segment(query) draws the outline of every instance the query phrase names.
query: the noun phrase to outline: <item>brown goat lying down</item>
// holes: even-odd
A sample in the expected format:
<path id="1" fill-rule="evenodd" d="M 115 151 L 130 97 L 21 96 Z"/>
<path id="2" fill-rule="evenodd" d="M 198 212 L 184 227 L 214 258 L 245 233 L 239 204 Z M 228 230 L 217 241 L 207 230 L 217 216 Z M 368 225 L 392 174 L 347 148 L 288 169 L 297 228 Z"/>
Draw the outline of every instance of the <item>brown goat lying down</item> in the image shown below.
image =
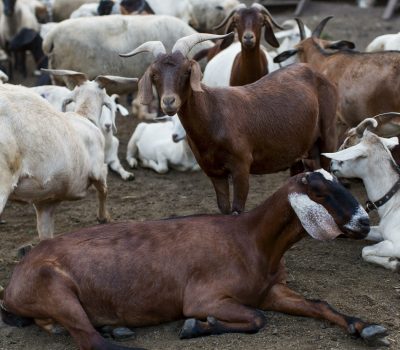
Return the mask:
<path id="1" fill-rule="evenodd" d="M 353 238 L 364 238 L 370 229 L 368 216 L 352 195 L 327 172 L 322 170 L 311 173 L 301 174 L 291 178 L 259 207 L 240 216 L 206 215 L 142 222 L 129 221 L 87 228 L 49 240 L 43 241 L 18 264 L 5 291 L 2 306 L 2 318 L 8 325 L 34 318 L 37 324 L 50 331 L 56 322 L 68 330 L 82 350 L 104 350 L 131 349 L 107 343 L 92 326 L 112 325 L 143 326 L 187 318 L 180 333 L 181 339 L 230 332 L 254 333 L 265 326 L 265 315 L 258 310 L 270 310 L 327 320 L 368 341 L 379 340 L 386 334 L 385 328 L 339 313 L 325 302 L 305 299 L 287 287 L 283 253 L 308 233 L 313 237 L 322 240 L 332 239 L 342 233 Z"/>

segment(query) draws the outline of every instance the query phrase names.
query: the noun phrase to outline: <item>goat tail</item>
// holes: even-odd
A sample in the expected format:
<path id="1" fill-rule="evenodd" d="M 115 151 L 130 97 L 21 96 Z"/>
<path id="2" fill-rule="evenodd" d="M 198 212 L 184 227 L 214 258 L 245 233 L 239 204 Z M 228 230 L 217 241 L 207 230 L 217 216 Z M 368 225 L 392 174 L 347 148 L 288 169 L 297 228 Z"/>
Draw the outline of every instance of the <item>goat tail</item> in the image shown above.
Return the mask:
<path id="1" fill-rule="evenodd" d="M 1 318 L 4 323 L 10 326 L 17 327 L 19 328 L 28 326 L 34 323 L 34 322 L 33 318 L 28 318 L 16 315 L 8 311 L 3 304 L 3 302 L 0 302 L 0 308 Z"/>

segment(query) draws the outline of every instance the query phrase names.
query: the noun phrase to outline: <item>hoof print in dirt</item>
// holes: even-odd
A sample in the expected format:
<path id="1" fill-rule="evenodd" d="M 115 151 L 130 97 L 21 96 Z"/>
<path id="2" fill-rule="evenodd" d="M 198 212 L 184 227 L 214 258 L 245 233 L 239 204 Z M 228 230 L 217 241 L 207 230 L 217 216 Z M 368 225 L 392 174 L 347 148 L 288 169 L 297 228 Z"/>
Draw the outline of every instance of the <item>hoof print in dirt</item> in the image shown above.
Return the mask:
<path id="1" fill-rule="evenodd" d="M 369 346 L 389 346 L 390 344 L 389 340 L 385 339 L 388 334 L 386 328 L 380 325 L 371 325 L 364 328 L 361 333 L 361 336 L 364 340 Z"/>
<path id="2" fill-rule="evenodd" d="M 23 246 L 17 249 L 17 259 L 21 259 L 28 254 L 28 252 L 34 247 L 30 244 Z"/>

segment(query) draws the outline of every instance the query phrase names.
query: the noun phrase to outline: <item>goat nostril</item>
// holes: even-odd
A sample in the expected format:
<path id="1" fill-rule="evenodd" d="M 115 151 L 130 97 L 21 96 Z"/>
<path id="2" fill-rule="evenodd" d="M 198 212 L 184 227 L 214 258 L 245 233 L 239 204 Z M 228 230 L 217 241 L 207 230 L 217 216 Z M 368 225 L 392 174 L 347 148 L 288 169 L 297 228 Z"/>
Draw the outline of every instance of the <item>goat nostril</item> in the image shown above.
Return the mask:
<path id="1" fill-rule="evenodd" d="M 165 105 L 169 105 L 173 104 L 176 100 L 175 97 L 165 97 L 164 99 L 163 97 L 163 102 Z"/>
<path id="2" fill-rule="evenodd" d="M 368 217 L 364 217 L 366 218 L 360 218 L 359 221 L 360 225 L 364 226 L 365 227 L 369 226 L 370 225 L 370 221 Z"/>

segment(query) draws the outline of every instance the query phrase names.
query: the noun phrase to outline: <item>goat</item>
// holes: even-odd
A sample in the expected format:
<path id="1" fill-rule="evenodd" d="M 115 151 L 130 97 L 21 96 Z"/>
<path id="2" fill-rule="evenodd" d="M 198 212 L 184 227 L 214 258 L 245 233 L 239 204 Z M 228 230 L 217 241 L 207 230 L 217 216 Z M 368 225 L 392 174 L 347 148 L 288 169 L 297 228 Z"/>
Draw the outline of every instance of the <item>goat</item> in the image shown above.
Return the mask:
<path id="1" fill-rule="evenodd" d="M 379 36 L 372 41 L 366 48 L 366 52 L 375 52 L 393 50 L 400 50 L 400 33 L 395 33 L 397 34 L 388 34 Z"/>
<path id="2" fill-rule="evenodd" d="M 377 264 L 393 271 L 400 271 L 400 237 L 399 233 L 400 227 L 399 213 L 400 203 L 400 169 L 394 160 L 389 150 L 399 145 L 399 139 L 395 137 L 388 139 L 379 137 L 366 129 L 358 144 L 334 153 L 324 153 L 325 156 L 332 159 L 331 166 L 332 173 L 338 176 L 348 178 L 361 178 L 368 194 L 367 210 L 377 209 L 381 221 L 378 226 L 372 227 L 367 239 L 380 242 L 372 246 L 364 247 L 362 251 L 363 260 Z M 369 124 L 376 127 L 377 121 L 369 117 L 364 123 L 364 128 Z M 397 131 L 400 132 L 400 126 Z"/>
<path id="3" fill-rule="evenodd" d="M 138 158 L 140 158 L 141 166 L 149 168 L 161 174 L 168 172 L 169 168 L 181 171 L 196 171 L 200 169 L 188 144 L 187 140 L 185 140 L 186 135 L 177 115 L 173 115 L 172 120 L 164 123 L 139 123 L 129 141 L 127 148 L 127 160 L 132 169 L 138 165 Z"/>
<path id="4" fill-rule="evenodd" d="M 239 86 L 252 83 L 268 73 L 268 63 L 266 55 L 260 44 L 262 27 L 265 27 L 265 39 L 272 47 L 279 47 L 279 43 L 274 34 L 272 25 L 283 30 L 274 20 L 268 10 L 260 4 L 254 3 L 249 9 L 243 4 L 238 5 L 224 20 L 224 21 L 214 29 L 220 28 L 226 25 L 226 33 L 230 33 L 236 28 L 241 46 L 241 51 L 235 57 L 232 68 L 230 78 L 230 86 Z M 228 36 L 220 46 L 226 46 L 233 41 L 233 36 Z"/>
<path id="5" fill-rule="evenodd" d="M 322 73 L 333 83 L 337 86 L 339 96 L 338 117 L 348 127 L 353 127 L 359 124 L 365 117 L 372 116 L 385 112 L 394 111 L 400 112 L 400 101 L 396 92 L 400 89 L 400 77 L 398 73 L 398 68 L 400 64 L 400 52 L 361 53 L 350 50 L 344 50 L 344 48 L 354 48 L 354 44 L 347 41 L 342 41 L 330 43 L 319 39 L 322 31 L 328 21 L 331 17 L 326 17 L 314 30 L 311 38 L 305 38 L 303 24 L 298 18 L 302 41 L 297 45 L 296 49 L 287 51 L 275 57 L 274 62 L 279 63 L 296 54 L 301 62 L 309 63 L 316 71 Z M 338 51 L 329 51 L 325 49 L 341 49 Z"/>
<path id="6" fill-rule="evenodd" d="M 104 163 L 104 137 L 97 126 L 103 105 L 110 106 L 109 98 L 103 88 L 114 84 L 134 84 L 136 80 L 110 76 L 100 76 L 94 81 L 89 82 L 84 74 L 70 71 L 51 71 L 52 74 L 63 75 L 68 85 L 76 87 L 65 103 L 75 101 L 75 112 L 62 113 L 57 111 L 46 101 L 28 88 L 5 84 L 0 86 L 1 114 L 0 141 L 8 146 L 2 152 L 0 158 L 1 169 L 0 176 L 0 215 L 8 199 L 33 203 L 37 216 L 37 227 L 40 239 L 52 238 L 54 230 L 54 212 L 59 203 L 64 200 L 76 200 L 84 197 L 92 183 L 98 191 L 99 205 L 98 220 L 103 223 L 110 219 L 106 206 L 107 187 L 106 183 L 107 167 Z"/>
<path id="7" fill-rule="evenodd" d="M 86 228 L 42 242 L 32 250 L 17 266 L 5 291 L 1 306 L 2 320 L 8 324 L 29 324 L 34 317 L 36 323 L 50 333 L 57 322 L 69 331 L 81 350 L 100 349 L 132 349 L 108 344 L 93 327 L 105 325 L 126 325 L 132 327 L 154 325 L 186 317 L 180 333 L 182 339 L 224 333 L 255 333 L 265 326 L 266 320 L 260 309 L 327 320 L 368 342 L 375 340 L 383 341 L 387 330 L 382 326 L 368 323 L 360 319 L 341 314 L 324 301 L 305 299 L 287 286 L 283 254 L 294 244 L 307 234 L 318 240 L 331 240 L 342 233 L 351 238 L 364 238 L 369 230 L 369 219 L 364 210 L 349 192 L 323 169 L 315 172 L 292 177 L 260 206 L 241 216 L 204 215 L 153 221 L 130 221 Z"/>
<path id="8" fill-rule="evenodd" d="M 188 136 L 188 142 L 200 166 L 210 178 L 215 188 L 218 206 L 222 213 L 229 213 L 231 209 L 229 197 L 229 176 L 232 175 L 234 191 L 232 213 L 241 213 L 244 209 L 249 187 L 249 174 L 271 173 L 286 169 L 303 158 L 311 158 L 314 169 L 319 163 L 319 151 L 327 149 L 336 150 L 335 124 L 336 98 L 336 88 L 321 75 L 312 71 L 307 65 L 293 65 L 261 78 L 255 83 L 239 87 L 212 88 L 200 83 L 201 73 L 199 64 L 195 61 L 187 59 L 187 55 L 191 48 L 201 41 L 225 36 L 206 34 L 195 34 L 178 40 L 169 55 L 161 42 L 147 42 L 122 57 L 131 56 L 150 50 L 157 59 L 149 67 L 139 83 L 139 95 L 143 104 L 149 104 L 153 98 L 152 85 L 155 85 L 164 113 L 171 116 L 177 113 Z M 328 168 L 329 162 L 322 158 L 322 167 Z"/>
<path id="9" fill-rule="evenodd" d="M 133 16 L 111 15 L 109 16 L 85 17 L 67 20 L 55 26 L 43 40 L 43 50 L 49 57 L 49 67 L 54 69 L 59 68 L 85 72 L 89 78 L 93 79 L 104 72 L 109 74 L 130 77 L 138 77 L 143 75 L 151 60 L 134 58 L 128 62 L 116 56 L 116 52 L 125 52 L 148 40 L 164 40 L 169 50 L 180 37 L 196 33 L 192 28 L 177 18 L 166 16 Z M 112 89 L 108 93 L 126 94 L 127 91 Z M 198 49 L 211 46 L 211 43 L 203 43 Z M 195 47 L 193 54 L 198 51 Z M 129 33 L 136 33 L 130 36 Z"/>
<path id="10" fill-rule="evenodd" d="M 118 158 L 118 154 L 119 140 L 113 134 L 113 129 L 116 130 L 115 119 L 118 110 L 123 116 L 127 116 L 129 113 L 123 106 L 117 103 L 118 95 L 115 94 L 111 96 L 110 103 L 110 109 L 105 106 L 102 107 L 101 117 L 100 118 L 97 125 L 102 132 L 105 140 L 105 162 L 109 167 L 112 170 L 120 175 L 123 180 L 133 180 L 134 176 L 131 172 L 127 172 L 122 166 Z M 70 89 L 64 87 L 52 85 L 43 86 L 30 88 L 48 101 L 59 111 L 63 111 L 63 101 L 70 96 Z M 75 107 L 71 103 L 66 110 L 73 111 Z"/>

